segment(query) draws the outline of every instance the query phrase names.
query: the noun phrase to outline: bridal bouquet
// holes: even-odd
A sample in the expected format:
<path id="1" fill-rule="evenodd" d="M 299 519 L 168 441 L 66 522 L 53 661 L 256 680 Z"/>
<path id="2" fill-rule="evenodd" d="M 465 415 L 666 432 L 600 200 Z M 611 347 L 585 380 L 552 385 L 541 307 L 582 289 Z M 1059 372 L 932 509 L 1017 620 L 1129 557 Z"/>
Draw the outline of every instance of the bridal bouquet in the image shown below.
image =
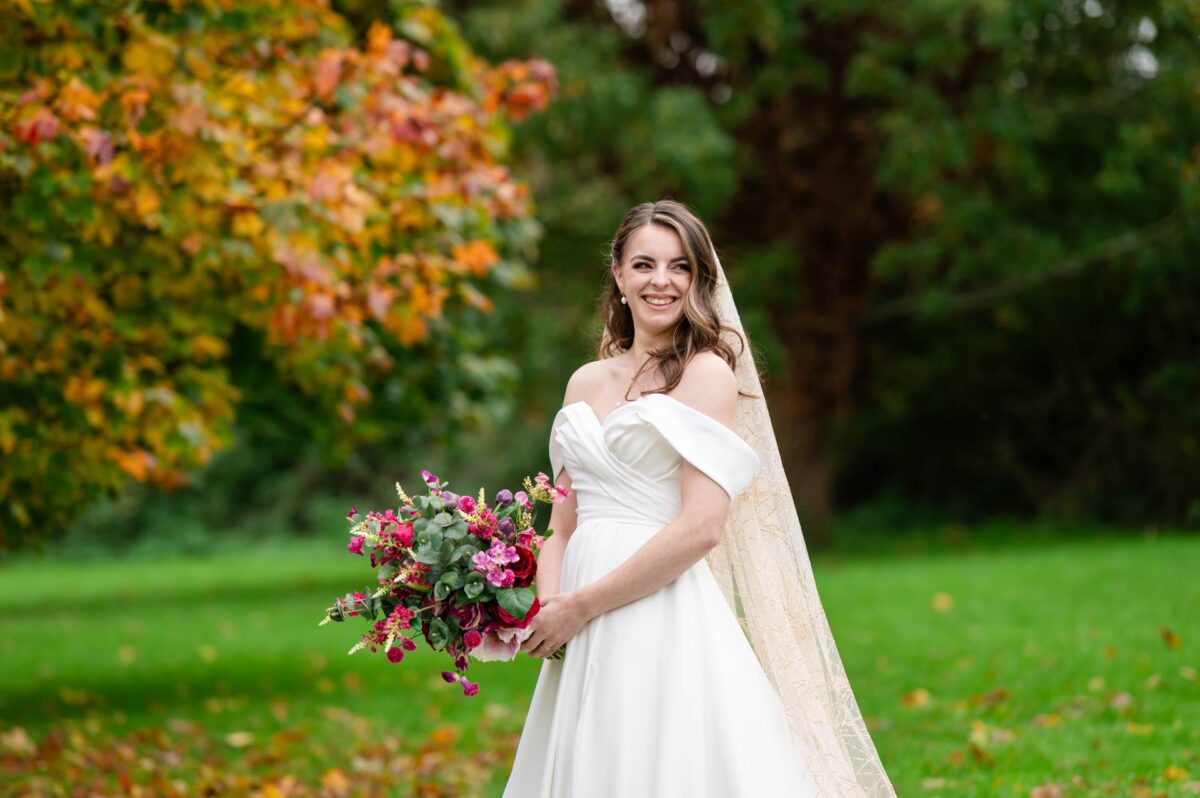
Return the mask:
<path id="1" fill-rule="evenodd" d="M 500 490 L 489 505 L 481 488 L 477 498 L 452 493 L 435 474 L 421 470 L 428 494 L 409 497 L 397 482 L 400 505 L 396 510 L 369 511 L 357 522 L 358 510 L 352 507 L 346 518 L 352 522 L 348 552 L 362 557 L 367 549 L 379 586 L 374 592 L 349 592 L 330 607 L 320 625 L 358 615 L 373 625 L 349 653 L 368 648 L 373 652 L 382 648 L 389 662 L 398 663 L 417 646 L 415 638 L 421 635 L 433 650 L 444 651 L 453 659 L 455 671 L 442 671 L 444 681 L 460 684 L 468 697 L 477 694 L 480 686 L 467 678 L 468 657 L 481 661 L 512 660 L 530 632 L 526 627 L 541 608 L 533 585 L 540 546 L 553 530 L 539 536 L 533 528 L 536 503 L 557 503 L 571 494 L 568 489 L 554 485 L 544 473 L 523 480 L 523 491 Z"/>

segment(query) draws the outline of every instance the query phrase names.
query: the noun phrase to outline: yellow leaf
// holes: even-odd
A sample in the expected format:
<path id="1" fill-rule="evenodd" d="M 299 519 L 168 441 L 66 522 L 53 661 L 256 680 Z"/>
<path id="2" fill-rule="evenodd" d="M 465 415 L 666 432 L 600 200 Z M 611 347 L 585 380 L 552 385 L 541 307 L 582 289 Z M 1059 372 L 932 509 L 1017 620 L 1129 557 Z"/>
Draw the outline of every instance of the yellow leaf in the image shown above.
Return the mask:
<path id="1" fill-rule="evenodd" d="M 930 695 L 927 689 L 923 688 L 918 688 L 902 694 L 900 702 L 902 706 L 908 708 L 915 708 L 925 706 L 930 701 Z"/>
<path id="2" fill-rule="evenodd" d="M 950 594 L 943 592 L 939 592 L 933 596 L 931 603 L 934 610 L 941 613 L 949 612 L 953 605 L 953 599 Z"/>
<path id="3" fill-rule="evenodd" d="M 143 40 L 135 40 L 126 47 L 123 56 L 124 66 L 132 72 L 155 75 L 169 74 L 172 70 L 174 65 L 174 55 L 168 50 L 164 40 L 171 41 L 166 37 L 159 37 L 157 43 Z"/>
<path id="4" fill-rule="evenodd" d="M 1161 631 L 1161 637 L 1168 648 L 1175 649 L 1179 648 L 1181 641 L 1178 635 L 1169 628 L 1163 627 Z"/>
<path id="5" fill-rule="evenodd" d="M 241 212 L 234 215 L 232 227 L 234 234 L 243 238 L 254 238 L 258 236 L 263 229 L 264 225 L 261 218 L 257 213 L 251 212 Z"/>

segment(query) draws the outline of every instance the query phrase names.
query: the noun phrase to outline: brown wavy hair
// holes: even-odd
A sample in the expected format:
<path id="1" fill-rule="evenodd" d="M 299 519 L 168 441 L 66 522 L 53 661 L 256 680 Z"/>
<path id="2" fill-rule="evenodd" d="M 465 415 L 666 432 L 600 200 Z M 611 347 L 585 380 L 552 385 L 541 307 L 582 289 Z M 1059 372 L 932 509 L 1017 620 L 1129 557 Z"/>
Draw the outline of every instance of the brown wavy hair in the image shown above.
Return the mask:
<path id="1" fill-rule="evenodd" d="M 714 303 L 717 275 L 713 254 L 714 248 L 706 226 L 685 204 L 669 199 L 663 199 L 656 202 L 645 202 L 632 207 L 621 221 L 610 246 L 610 262 L 599 302 L 602 316 L 611 335 L 605 340 L 602 329 L 596 357 L 603 359 L 625 352 L 631 347 L 634 339 L 634 323 L 630 306 L 620 302 L 621 293 L 612 274 L 612 267 L 623 262 L 628 242 L 633 233 L 648 224 L 657 224 L 672 229 L 678 234 L 693 277 L 683 300 L 683 315 L 676 325 L 671 343 L 667 347 L 649 351 L 647 360 L 633 377 L 634 384 L 647 365 L 654 364 L 665 379 L 664 387 L 642 393 L 666 393 L 677 387 L 687 364 L 697 353 L 714 351 L 736 372 L 736 358 L 749 351 L 747 340 L 730 326 L 721 323 Z M 736 334 L 741 347 L 737 354 L 721 336 L 722 330 Z M 739 397 L 762 398 L 745 392 L 739 389 Z"/>

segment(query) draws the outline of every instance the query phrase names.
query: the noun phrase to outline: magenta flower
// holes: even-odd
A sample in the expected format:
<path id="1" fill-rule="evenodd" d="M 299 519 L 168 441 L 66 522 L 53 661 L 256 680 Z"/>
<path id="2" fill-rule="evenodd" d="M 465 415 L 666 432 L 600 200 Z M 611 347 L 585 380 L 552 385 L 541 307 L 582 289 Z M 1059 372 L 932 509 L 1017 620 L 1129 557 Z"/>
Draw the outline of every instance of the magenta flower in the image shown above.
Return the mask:
<path id="1" fill-rule="evenodd" d="M 353 536 L 348 545 L 348 551 L 353 554 L 363 555 L 363 547 L 365 538 L 361 536 Z"/>
<path id="2" fill-rule="evenodd" d="M 473 630 L 468 630 L 464 636 L 464 643 L 468 650 L 478 647 L 482 642 L 482 635 L 479 631 L 472 629 Z"/>
<path id="3" fill-rule="evenodd" d="M 353 520 L 356 515 L 358 511 L 356 506 L 352 506 L 349 511 L 347 517 L 348 520 Z"/>
<path id="4" fill-rule="evenodd" d="M 492 541 L 492 545 L 488 550 L 478 552 L 471 558 L 477 572 L 484 574 L 487 581 L 496 587 L 512 587 L 515 577 L 512 570 L 503 566 L 519 561 L 520 557 L 516 552 L 515 546 L 505 544 L 503 540 L 497 538 Z"/>
<path id="5" fill-rule="evenodd" d="M 464 695 L 469 696 L 475 696 L 479 691 L 479 684 L 470 682 L 464 674 L 463 676 L 459 677 L 459 681 L 462 685 Z"/>
<path id="6" fill-rule="evenodd" d="M 404 652 L 402 648 L 394 646 L 387 650 L 386 655 L 389 662 L 396 663 L 400 663 L 404 657 Z"/>
<path id="7" fill-rule="evenodd" d="M 439 478 L 427 469 L 421 469 L 421 475 L 426 485 L 435 486 L 440 482 Z"/>
<path id="8" fill-rule="evenodd" d="M 454 672 L 448 671 L 442 671 L 441 675 L 444 681 L 448 683 L 454 683 L 458 681 L 458 676 Z"/>
<path id="9" fill-rule="evenodd" d="M 458 501 L 458 507 L 463 513 L 472 514 L 476 511 L 476 502 L 471 496 L 461 496 Z"/>

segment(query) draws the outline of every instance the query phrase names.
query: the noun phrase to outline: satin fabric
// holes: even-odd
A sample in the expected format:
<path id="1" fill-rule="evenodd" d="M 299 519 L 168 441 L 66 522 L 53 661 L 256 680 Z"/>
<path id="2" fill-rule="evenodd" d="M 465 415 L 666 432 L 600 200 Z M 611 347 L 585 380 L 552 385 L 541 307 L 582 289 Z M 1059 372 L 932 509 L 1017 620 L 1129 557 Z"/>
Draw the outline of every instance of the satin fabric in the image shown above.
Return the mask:
<path id="1" fill-rule="evenodd" d="M 784 709 L 704 558 L 662 589 L 594 618 L 568 643 L 565 659 L 543 661 L 505 791 L 504 798 L 670 798 L 722 798 L 736 796 L 816 796 L 816 789 L 793 745 Z M 585 401 L 563 406 L 552 423 L 549 452 L 555 480 L 565 467 L 577 495 L 578 521 L 564 553 L 560 589 L 565 592 L 587 585 L 617 567 L 681 511 L 681 462 L 685 458 L 735 498 L 749 483 L 760 464 L 756 452 L 729 427 L 666 394 L 649 394 L 615 409 L 602 422 Z"/>

